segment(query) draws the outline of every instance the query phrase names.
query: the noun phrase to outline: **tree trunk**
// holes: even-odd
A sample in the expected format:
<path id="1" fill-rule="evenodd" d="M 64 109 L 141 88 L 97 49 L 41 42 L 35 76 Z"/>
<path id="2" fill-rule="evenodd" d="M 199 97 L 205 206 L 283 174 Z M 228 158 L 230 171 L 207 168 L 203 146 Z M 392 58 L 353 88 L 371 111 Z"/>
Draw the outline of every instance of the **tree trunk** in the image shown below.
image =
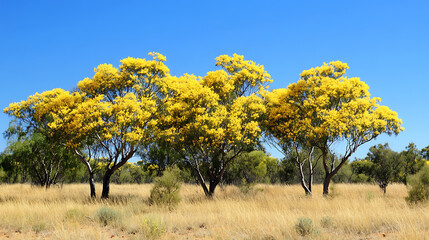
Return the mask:
<path id="1" fill-rule="evenodd" d="M 107 170 L 103 178 L 102 197 L 101 195 L 102 200 L 103 199 L 109 198 L 110 182 L 110 178 L 113 173 L 110 168 L 109 170 Z"/>
<path id="2" fill-rule="evenodd" d="M 325 177 L 323 184 L 323 196 L 328 196 L 329 192 L 329 186 L 331 179 L 333 175 L 331 174 L 326 174 Z"/>
<path id="3" fill-rule="evenodd" d="M 195 174 L 196 174 L 198 183 L 200 184 L 203 189 L 204 192 L 206 197 L 211 197 L 212 195 L 207 187 L 205 183 L 205 181 L 199 169 L 200 168 L 194 167 L 193 166 L 194 170 Z"/>
<path id="4" fill-rule="evenodd" d="M 90 195 L 93 198 L 97 197 L 96 196 L 94 180 L 94 173 L 92 168 L 91 167 L 90 162 L 90 158 L 87 158 L 76 149 L 72 149 L 75 154 L 79 159 L 86 167 L 89 174 Z"/>
<path id="5" fill-rule="evenodd" d="M 95 187 L 94 178 L 94 174 L 91 170 L 89 178 L 90 191 L 90 194 L 91 198 L 95 198 L 96 196 Z"/>
<path id="6" fill-rule="evenodd" d="M 215 189 L 220 181 L 220 176 L 219 178 L 211 180 L 210 183 L 209 190 L 209 194 L 208 196 L 206 195 L 208 197 L 213 197 Z"/>
<path id="7" fill-rule="evenodd" d="M 297 163 L 298 161 L 298 167 L 300 175 L 300 181 L 301 185 L 304 190 L 306 195 L 312 195 L 311 188 L 311 182 L 309 182 L 310 187 L 307 187 L 306 181 L 304 175 L 303 169 L 302 166 L 302 162 L 301 164 L 298 160 Z"/>

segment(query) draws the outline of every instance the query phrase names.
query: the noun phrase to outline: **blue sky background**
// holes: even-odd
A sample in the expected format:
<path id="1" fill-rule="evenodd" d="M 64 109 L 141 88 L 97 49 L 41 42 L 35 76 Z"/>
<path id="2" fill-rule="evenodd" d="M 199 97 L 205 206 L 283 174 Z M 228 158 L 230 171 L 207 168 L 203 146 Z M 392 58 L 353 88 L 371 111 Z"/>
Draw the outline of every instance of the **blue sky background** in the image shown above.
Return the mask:
<path id="1" fill-rule="evenodd" d="M 383 104 L 398 112 L 404 123 L 405 130 L 396 137 L 381 136 L 375 141 L 363 145 L 352 158 L 366 156 L 369 147 L 375 144 L 388 142 L 393 150 L 402 151 L 409 142 L 415 142 L 420 149 L 428 145 L 429 93 L 429 1 L 376 1 L 372 0 L 354 1 L 127 1 L 18 1 L 0 0 L 0 104 L 1 110 L 13 102 L 24 100 L 30 95 L 55 88 L 70 90 L 83 78 L 92 76 L 94 67 L 103 63 L 110 63 L 118 67 L 120 59 L 130 57 L 146 58 L 148 52 L 157 51 L 167 56 L 167 63 L 173 75 L 188 73 L 203 75 L 208 71 L 216 70 L 214 58 L 220 55 L 237 53 L 264 66 L 274 79 L 271 89 L 287 87 L 290 83 L 297 81 L 302 71 L 330 61 L 340 60 L 349 64 L 348 77 L 359 77 L 369 85 L 372 96 L 381 97 Z M 10 119 L 6 114 L 0 114 L 0 132 L 6 131 Z M 7 144 L 3 137 L 0 141 L 0 152 Z M 282 157 L 273 151 L 273 156 Z"/>

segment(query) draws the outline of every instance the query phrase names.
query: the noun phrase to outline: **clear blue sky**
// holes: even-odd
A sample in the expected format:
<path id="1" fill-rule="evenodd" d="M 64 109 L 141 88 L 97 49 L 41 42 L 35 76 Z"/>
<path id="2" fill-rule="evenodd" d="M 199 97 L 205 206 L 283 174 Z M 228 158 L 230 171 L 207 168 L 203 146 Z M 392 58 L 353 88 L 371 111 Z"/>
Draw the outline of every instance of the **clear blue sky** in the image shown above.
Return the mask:
<path id="1" fill-rule="evenodd" d="M 383 1 L 379 0 L 353 1 L 16 1 L 0 0 L 0 108 L 6 108 L 9 103 L 24 100 L 30 95 L 55 88 L 72 89 L 84 77 L 92 77 L 94 67 L 103 63 L 110 63 L 117 67 L 120 60 L 128 56 L 146 58 L 148 52 L 157 51 L 167 56 L 167 64 L 175 76 L 190 73 L 203 76 L 207 71 L 216 70 L 214 58 L 219 55 L 236 53 L 263 65 L 274 79 L 271 89 L 286 87 L 290 83 L 297 81 L 302 71 L 329 61 L 338 60 L 349 63 L 348 77 L 359 77 L 369 85 L 372 96 L 381 97 L 383 104 L 398 112 L 404 123 L 405 131 L 396 137 L 381 136 L 375 141 L 363 145 L 353 157 L 365 157 L 369 147 L 375 144 L 388 142 L 394 151 L 402 151 L 409 142 L 415 142 L 420 149 L 429 145 L 428 107 L 429 85 L 428 73 L 429 67 L 429 1 Z M 0 132 L 6 131 L 10 119 L 6 114 L 0 114 Z M 0 152 L 6 145 L 6 140 L 0 139 Z M 282 157 L 277 153 L 273 152 L 273 156 Z"/>

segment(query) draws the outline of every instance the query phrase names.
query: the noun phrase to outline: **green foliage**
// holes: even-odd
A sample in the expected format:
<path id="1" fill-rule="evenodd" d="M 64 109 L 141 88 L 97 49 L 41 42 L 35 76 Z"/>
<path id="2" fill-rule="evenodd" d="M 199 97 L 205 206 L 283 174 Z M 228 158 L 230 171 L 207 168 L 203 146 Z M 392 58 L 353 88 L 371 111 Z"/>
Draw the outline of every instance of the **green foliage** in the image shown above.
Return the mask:
<path id="1" fill-rule="evenodd" d="M 352 174 L 350 178 L 350 182 L 355 183 L 361 183 L 370 182 L 371 180 L 371 174 L 373 163 L 367 160 L 368 159 L 364 159 L 362 160 L 356 160 L 351 163 L 350 164 Z"/>
<path id="2" fill-rule="evenodd" d="M 157 176 L 160 176 L 165 169 L 174 165 L 180 163 L 181 157 L 179 153 L 169 146 L 167 142 L 160 140 L 151 144 L 147 147 L 138 151 L 137 154 L 142 160 L 142 164 L 149 165 L 154 165 L 158 167 L 155 169 Z"/>
<path id="3" fill-rule="evenodd" d="M 421 169 L 418 173 L 412 176 L 410 176 L 408 181 L 411 187 L 410 188 L 408 192 L 408 197 L 407 195 L 406 199 L 409 203 L 413 203 L 413 204 L 421 202 L 427 202 L 429 199 L 429 165 L 427 165 Z"/>
<path id="4" fill-rule="evenodd" d="M 4 153 L 2 155 L 1 166 L 4 170 L 6 174 L 4 181 L 12 183 L 19 182 L 30 182 L 37 185 L 48 187 L 53 184 L 64 181 L 66 173 L 78 165 L 78 161 L 74 155 L 64 146 L 40 133 L 26 132 L 21 132 L 22 130 L 19 126 L 15 126 L 11 121 L 10 126 L 5 135 L 7 136 L 9 141 Z"/>
<path id="5" fill-rule="evenodd" d="M 371 147 L 368 154 L 367 158 L 372 164 L 370 173 L 378 184 L 383 190 L 386 194 L 386 189 L 389 183 L 393 181 L 400 171 L 401 163 L 399 160 L 399 155 L 395 152 L 390 149 L 387 143 L 383 145 L 380 144 L 376 146 Z"/>
<path id="6" fill-rule="evenodd" d="M 302 236 L 306 236 L 314 234 L 316 231 L 313 224 L 313 220 L 309 218 L 304 217 L 300 217 L 302 218 L 299 218 L 297 223 L 295 224 L 295 228 L 298 233 Z"/>
<path id="7" fill-rule="evenodd" d="M 240 186 L 244 177 L 247 183 L 273 183 L 278 181 L 278 168 L 279 164 L 277 159 L 266 155 L 263 151 L 252 151 L 243 153 L 234 161 L 229 165 L 223 178 L 226 183 L 232 183 Z"/>
<path id="8" fill-rule="evenodd" d="M 153 187 L 150 193 L 150 202 L 158 205 L 162 205 L 166 206 L 170 209 L 174 209 L 179 203 L 181 199 L 179 195 L 181 182 L 180 177 L 180 171 L 177 167 L 173 167 L 168 169 L 164 171 L 163 176 L 155 178 L 154 182 L 155 182 Z"/>
<path id="9" fill-rule="evenodd" d="M 332 179 L 334 183 L 348 183 L 350 182 L 353 175 L 351 164 L 347 161 L 334 177 Z"/>
<path id="10" fill-rule="evenodd" d="M 103 224 L 104 226 L 109 225 L 118 225 L 121 221 L 122 217 L 121 214 L 114 210 L 108 207 L 101 207 L 96 213 L 96 220 Z"/>
<path id="11" fill-rule="evenodd" d="M 408 179 L 406 178 L 410 175 L 416 174 L 424 165 L 426 161 L 422 158 L 422 152 L 418 150 L 416 145 L 414 143 L 410 143 L 406 148 L 406 150 L 401 152 L 400 155 L 400 161 L 402 162 L 403 170 L 403 176 L 402 181 L 406 184 L 408 184 Z M 425 152 L 424 150 L 423 155 Z"/>

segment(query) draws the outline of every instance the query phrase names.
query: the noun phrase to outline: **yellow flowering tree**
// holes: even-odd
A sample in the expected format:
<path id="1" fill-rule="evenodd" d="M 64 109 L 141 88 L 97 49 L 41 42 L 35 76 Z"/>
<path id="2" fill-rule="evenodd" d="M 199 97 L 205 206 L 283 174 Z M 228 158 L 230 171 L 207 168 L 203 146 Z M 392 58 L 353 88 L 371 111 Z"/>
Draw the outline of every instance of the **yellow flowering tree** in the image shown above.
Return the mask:
<path id="1" fill-rule="evenodd" d="M 80 160 L 86 167 L 88 171 L 91 197 L 95 197 L 94 172 L 94 167 L 89 163 L 92 157 L 92 152 L 89 147 L 87 154 L 82 154 L 81 149 L 90 145 L 82 144 L 86 140 L 83 132 L 88 130 L 87 123 L 97 118 L 96 114 L 98 110 L 94 101 L 84 101 L 84 97 L 77 92 L 71 93 L 62 89 L 54 89 L 41 93 L 37 93 L 18 103 L 13 103 L 3 110 L 4 112 L 16 118 L 21 125 L 25 126 L 28 132 L 34 132 L 42 134 L 48 140 L 64 145 L 68 145 L 76 153 Z M 67 132 L 62 129 L 69 129 Z M 58 131 L 59 126 L 62 128 Z"/>
<path id="2" fill-rule="evenodd" d="M 216 187 L 221 180 L 227 165 L 250 146 L 256 144 L 260 136 L 261 131 L 259 125 L 259 121 L 265 110 L 262 99 L 255 93 L 271 82 L 270 75 L 260 66 L 251 61 L 244 60 L 243 56 L 235 55 L 231 56 L 221 55 L 216 60 L 216 65 L 222 67 L 222 70 L 207 73 L 203 78 L 190 75 L 169 78 L 169 93 L 165 99 L 163 113 L 159 120 L 164 129 L 160 133 L 176 150 L 180 152 L 185 160 L 193 169 L 197 179 L 204 191 L 205 195 L 209 197 L 213 195 Z M 208 180 L 208 187 L 205 180 Z"/>
<path id="3" fill-rule="evenodd" d="M 298 143 L 303 147 L 317 147 L 321 153 L 325 175 L 323 190 L 324 195 L 329 194 L 329 183 L 332 178 L 356 150 L 361 145 L 374 139 L 382 133 L 397 134 L 404 129 L 401 127 L 402 121 L 398 117 L 397 113 L 384 106 L 379 105 L 380 98 L 370 98 L 368 85 L 358 78 L 348 78 L 345 71 L 350 67 L 345 63 L 338 61 L 303 71 L 299 81 L 290 85 L 285 89 L 278 89 L 266 94 L 267 117 L 264 123 L 267 133 L 275 138 L 281 143 Z M 332 145 L 341 141 L 345 146 L 345 151 L 338 162 L 333 160 Z"/>
<path id="4" fill-rule="evenodd" d="M 56 89 L 31 96 L 25 101 L 11 104 L 4 111 L 53 137 L 57 138 L 73 150 L 87 167 L 91 177 L 93 173 L 90 163 L 91 159 L 103 158 L 107 159 L 103 180 L 102 198 L 107 198 L 109 194 L 109 185 L 111 175 L 134 155 L 138 146 L 151 140 L 155 128 L 157 124 L 156 116 L 160 101 L 159 98 L 166 87 L 164 79 L 169 73 L 169 69 L 164 65 L 165 57 L 157 53 L 152 53 L 153 60 L 129 58 L 121 60 L 122 65 L 118 68 L 105 64 L 98 66 L 93 77 L 84 79 L 77 84 L 78 91 L 73 93 L 60 89 Z M 95 196 L 95 191 L 91 178 L 91 196 Z"/>

